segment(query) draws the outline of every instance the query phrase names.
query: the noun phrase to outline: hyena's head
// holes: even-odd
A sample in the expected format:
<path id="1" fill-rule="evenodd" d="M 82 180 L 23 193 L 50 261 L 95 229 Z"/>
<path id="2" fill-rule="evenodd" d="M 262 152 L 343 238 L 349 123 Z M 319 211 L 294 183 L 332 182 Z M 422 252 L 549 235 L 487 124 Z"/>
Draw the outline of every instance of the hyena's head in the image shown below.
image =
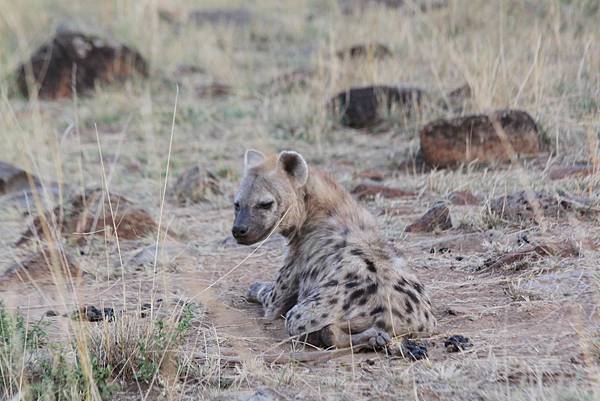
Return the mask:
<path id="1" fill-rule="evenodd" d="M 261 241 L 269 235 L 277 225 L 277 231 L 285 234 L 295 227 L 303 212 L 303 188 L 307 182 L 309 173 L 308 165 L 305 160 L 299 153 L 292 151 L 284 151 L 275 156 L 267 157 L 260 152 L 253 150 L 247 150 L 245 154 L 244 167 L 244 177 L 234 200 L 235 214 L 235 219 L 232 229 L 232 234 L 239 244 L 249 245 Z"/>

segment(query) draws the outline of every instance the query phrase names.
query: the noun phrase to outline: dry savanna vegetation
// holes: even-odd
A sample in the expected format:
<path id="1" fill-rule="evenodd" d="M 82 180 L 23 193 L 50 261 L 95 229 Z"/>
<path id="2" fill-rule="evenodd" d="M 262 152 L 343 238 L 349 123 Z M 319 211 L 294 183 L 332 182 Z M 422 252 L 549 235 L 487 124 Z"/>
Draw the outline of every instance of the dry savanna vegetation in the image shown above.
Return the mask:
<path id="1" fill-rule="evenodd" d="M 189 1 L 185 0 L 85 1 L 0 0 L 0 400 L 397 400 L 591 400 L 600 398 L 599 246 L 600 171 L 600 4 L 594 0 L 391 0 Z M 250 283 L 272 279 L 283 259 L 284 240 L 276 235 L 255 247 L 238 246 L 230 235 L 233 212 L 232 202 L 247 147 L 272 152 L 291 148 L 303 154 L 311 165 L 327 170 L 376 216 L 385 238 L 399 251 L 427 287 L 439 325 L 431 335 L 412 338 L 420 357 L 352 349 L 317 350 L 286 334 L 283 320 L 265 321 L 260 307 L 245 298 Z"/>

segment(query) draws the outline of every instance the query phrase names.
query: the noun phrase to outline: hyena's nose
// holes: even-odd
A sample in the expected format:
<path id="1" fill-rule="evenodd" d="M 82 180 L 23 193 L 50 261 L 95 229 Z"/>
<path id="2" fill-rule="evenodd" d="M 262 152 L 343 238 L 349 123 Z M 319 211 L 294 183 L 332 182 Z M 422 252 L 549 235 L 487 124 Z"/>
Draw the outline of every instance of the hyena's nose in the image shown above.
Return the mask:
<path id="1" fill-rule="evenodd" d="M 248 233 L 249 229 L 250 228 L 246 225 L 234 225 L 232 229 L 232 233 L 235 239 L 240 238 L 244 236 Z"/>

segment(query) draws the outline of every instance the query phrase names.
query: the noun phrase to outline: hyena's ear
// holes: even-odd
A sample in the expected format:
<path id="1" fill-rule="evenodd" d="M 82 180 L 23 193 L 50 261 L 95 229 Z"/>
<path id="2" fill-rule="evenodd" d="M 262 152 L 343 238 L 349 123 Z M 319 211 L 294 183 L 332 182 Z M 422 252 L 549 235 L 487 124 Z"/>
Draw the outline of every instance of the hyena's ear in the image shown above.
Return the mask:
<path id="1" fill-rule="evenodd" d="M 303 157 L 298 153 L 294 151 L 283 151 L 279 154 L 277 164 L 286 173 L 297 187 L 301 187 L 305 185 L 307 181 L 309 172 L 307 163 Z"/>
<path id="2" fill-rule="evenodd" d="M 246 172 L 253 167 L 254 167 L 260 164 L 265 158 L 264 154 L 259 151 L 253 149 L 249 149 L 245 151 L 244 162 L 244 171 Z"/>

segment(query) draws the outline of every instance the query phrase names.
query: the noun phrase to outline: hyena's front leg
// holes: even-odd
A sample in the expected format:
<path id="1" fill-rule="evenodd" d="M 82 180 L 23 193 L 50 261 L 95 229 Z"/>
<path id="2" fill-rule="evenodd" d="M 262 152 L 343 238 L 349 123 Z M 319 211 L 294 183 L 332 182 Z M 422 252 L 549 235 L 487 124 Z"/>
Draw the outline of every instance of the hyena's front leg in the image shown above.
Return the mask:
<path id="1" fill-rule="evenodd" d="M 273 283 L 259 282 L 254 282 L 250 287 L 247 294 L 246 298 L 251 302 L 259 303 L 264 305 L 264 295 L 270 293 L 273 287 Z"/>
<path id="2" fill-rule="evenodd" d="M 291 308 L 296 304 L 298 295 L 298 287 L 296 279 L 292 274 L 291 269 L 289 265 L 285 265 L 279 272 L 275 283 L 254 282 L 250 287 L 247 295 L 247 299 L 252 302 L 256 302 L 263 305 L 265 312 L 265 317 L 272 319 L 285 314 Z"/>

